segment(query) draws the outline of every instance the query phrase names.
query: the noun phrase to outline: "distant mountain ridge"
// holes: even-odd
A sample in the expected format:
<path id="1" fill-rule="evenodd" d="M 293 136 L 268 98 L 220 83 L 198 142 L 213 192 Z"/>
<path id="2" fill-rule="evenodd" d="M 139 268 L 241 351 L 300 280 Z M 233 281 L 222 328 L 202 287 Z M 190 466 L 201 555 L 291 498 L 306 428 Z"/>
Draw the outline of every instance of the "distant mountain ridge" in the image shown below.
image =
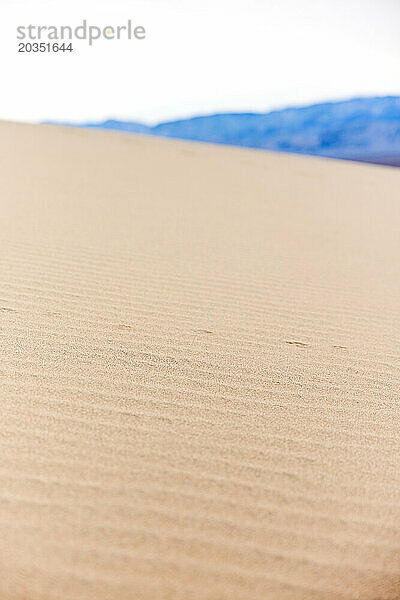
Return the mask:
<path id="1" fill-rule="evenodd" d="M 161 123 L 153 127 L 139 123 L 110 120 L 100 123 L 89 123 L 80 126 L 115 130 L 188 140 L 287 152 L 396 165 L 400 166 L 400 96 L 358 98 L 344 101 L 330 102 L 301 107 L 287 108 L 266 113 L 233 113 L 208 115 Z"/>

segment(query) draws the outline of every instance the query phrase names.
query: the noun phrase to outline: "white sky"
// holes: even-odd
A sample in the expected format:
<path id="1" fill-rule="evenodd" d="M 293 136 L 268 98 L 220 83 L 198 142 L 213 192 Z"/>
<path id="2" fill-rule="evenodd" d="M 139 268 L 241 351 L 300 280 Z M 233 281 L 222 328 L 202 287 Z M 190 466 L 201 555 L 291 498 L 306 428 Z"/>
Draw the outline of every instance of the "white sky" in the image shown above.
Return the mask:
<path id="1" fill-rule="evenodd" d="M 0 100 L 0 119 L 38 121 L 43 120 L 92 121 L 112 118 L 153 122 L 196 114 L 226 111 L 265 111 L 272 108 L 354 96 L 400 94 L 400 0 L 0 0 L 0 42 L 2 81 Z M 74 52 L 54 54 L 23 54 L 17 52 L 16 26 L 21 25 L 79 25 L 85 19 L 93 25 L 123 25 L 129 17 L 135 25 L 145 25 L 148 39 L 141 41 L 99 41 L 90 47 L 83 42 L 74 42 Z"/>

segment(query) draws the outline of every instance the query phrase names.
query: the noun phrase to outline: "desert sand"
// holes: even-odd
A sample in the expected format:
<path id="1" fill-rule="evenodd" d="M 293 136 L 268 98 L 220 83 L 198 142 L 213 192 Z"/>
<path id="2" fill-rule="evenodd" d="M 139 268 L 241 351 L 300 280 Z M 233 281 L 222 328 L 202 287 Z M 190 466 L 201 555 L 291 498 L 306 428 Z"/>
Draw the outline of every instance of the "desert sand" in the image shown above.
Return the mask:
<path id="1" fill-rule="evenodd" d="M 400 597 L 400 173 L 397 169 L 53 126 L 4 123 L 0 124 L 0 326 L 0 600 L 394 600 Z"/>

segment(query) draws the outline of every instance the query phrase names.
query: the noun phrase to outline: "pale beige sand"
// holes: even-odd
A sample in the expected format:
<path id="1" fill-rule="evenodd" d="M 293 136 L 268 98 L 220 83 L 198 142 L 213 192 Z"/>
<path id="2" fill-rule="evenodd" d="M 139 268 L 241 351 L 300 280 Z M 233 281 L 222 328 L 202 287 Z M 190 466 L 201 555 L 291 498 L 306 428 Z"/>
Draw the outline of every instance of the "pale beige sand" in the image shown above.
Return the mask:
<path id="1" fill-rule="evenodd" d="M 392 600 L 400 598 L 400 170 L 64 128 L 5 124 L 0 125 L 1 206 L 0 253 L 0 600 L 243 600 L 332 599 Z"/>

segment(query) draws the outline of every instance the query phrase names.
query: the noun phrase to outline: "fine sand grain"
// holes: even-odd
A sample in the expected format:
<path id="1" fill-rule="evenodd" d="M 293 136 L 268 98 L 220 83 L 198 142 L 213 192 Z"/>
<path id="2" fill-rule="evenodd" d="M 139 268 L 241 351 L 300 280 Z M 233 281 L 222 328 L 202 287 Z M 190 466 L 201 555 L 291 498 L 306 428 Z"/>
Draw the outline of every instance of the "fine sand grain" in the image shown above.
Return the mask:
<path id="1" fill-rule="evenodd" d="M 400 588 L 400 170 L 68 128 L 1 123 L 0 128 L 0 350 L 0 600 L 399 600 Z"/>

